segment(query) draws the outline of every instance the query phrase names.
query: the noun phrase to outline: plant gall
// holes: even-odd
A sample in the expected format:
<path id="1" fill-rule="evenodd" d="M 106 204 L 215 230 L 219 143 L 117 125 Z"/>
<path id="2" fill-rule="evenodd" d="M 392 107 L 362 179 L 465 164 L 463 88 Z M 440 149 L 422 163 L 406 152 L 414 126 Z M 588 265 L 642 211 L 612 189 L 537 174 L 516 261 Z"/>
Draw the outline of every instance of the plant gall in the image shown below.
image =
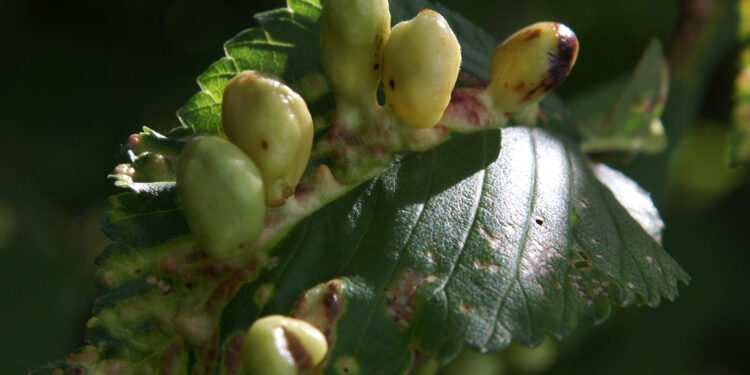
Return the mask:
<path id="1" fill-rule="evenodd" d="M 261 173 L 266 195 L 266 204 L 270 206 L 281 206 L 294 190 L 306 168 L 310 157 L 313 139 L 313 121 L 304 99 L 274 76 L 254 71 L 244 71 L 233 78 L 225 88 L 222 107 L 222 119 L 224 130 L 229 140 L 237 145 L 254 161 Z"/>
<path id="2" fill-rule="evenodd" d="M 226 259 L 235 256 L 244 248 L 249 248 L 258 238 L 263 228 L 265 212 L 264 197 L 264 188 L 260 172 L 251 159 L 240 149 L 225 139 L 215 136 L 207 136 L 188 142 L 180 156 L 176 174 L 176 182 L 179 198 L 194 239 L 203 251 L 216 259 Z"/>
<path id="3" fill-rule="evenodd" d="M 438 123 L 451 98 L 451 94 L 456 82 L 461 62 L 461 50 L 457 39 L 447 22 L 439 13 L 425 8 L 412 20 L 402 22 L 394 27 L 385 48 L 383 62 L 383 85 L 388 106 L 409 126 L 415 128 L 430 128 Z"/>
<path id="4" fill-rule="evenodd" d="M 568 75 L 576 60 L 578 49 L 578 41 L 573 31 L 563 24 L 552 22 L 541 22 L 526 27 L 518 31 L 505 40 L 497 49 L 492 57 L 490 71 L 490 83 L 487 90 L 497 109 L 506 112 L 516 112 L 524 107 L 539 101 L 548 93 L 561 84 Z"/>
<path id="5" fill-rule="evenodd" d="M 391 19 L 388 0 L 325 0 L 321 17 L 321 47 L 323 68 L 330 82 L 340 110 L 344 110 L 347 105 L 354 106 L 376 107 L 377 103 L 376 98 L 377 87 L 381 79 L 383 48 L 389 35 Z"/>
<path id="6" fill-rule="evenodd" d="M 320 330 L 308 322 L 280 315 L 271 315 L 259 319 L 254 322 L 246 333 L 242 348 L 242 353 L 245 371 L 251 374 L 286 375 L 296 375 L 305 370 L 315 367 L 324 359 L 328 350 L 327 340 Z"/>

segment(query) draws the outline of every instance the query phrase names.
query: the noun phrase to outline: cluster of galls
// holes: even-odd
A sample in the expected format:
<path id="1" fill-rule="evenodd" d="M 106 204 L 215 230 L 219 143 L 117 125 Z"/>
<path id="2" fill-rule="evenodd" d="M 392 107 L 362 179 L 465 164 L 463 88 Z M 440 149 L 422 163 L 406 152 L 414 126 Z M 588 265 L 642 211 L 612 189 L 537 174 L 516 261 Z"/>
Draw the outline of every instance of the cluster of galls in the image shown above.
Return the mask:
<path id="1" fill-rule="evenodd" d="M 414 129 L 431 128 L 438 124 L 451 98 L 461 65 L 461 50 L 457 39 L 447 22 L 439 13 L 426 9 L 410 20 L 399 23 L 392 28 L 388 0 L 327 0 L 323 9 L 321 24 L 321 41 L 323 66 L 330 81 L 336 100 L 339 122 L 355 132 L 374 118 L 373 113 L 381 109 L 394 112 L 403 123 Z M 540 22 L 519 30 L 499 46 L 491 60 L 489 85 L 482 93 L 482 100 L 490 111 L 504 115 L 516 113 L 531 108 L 566 78 L 575 62 L 578 50 L 578 41 L 573 32 L 564 25 L 553 22 Z M 387 100 L 383 108 L 378 105 L 376 97 L 380 83 Z"/>
<path id="2" fill-rule="evenodd" d="M 222 119 L 226 139 L 218 136 L 200 137 L 188 143 L 180 156 L 176 177 L 180 200 L 194 239 L 206 253 L 218 259 L 231 258 L 252 245 L 260 235 L 264 224 L 266 206 L 281 206 L 293 192 L 309 161 L 313 137 L 313 123 L 311 115 L 302 97 L 287 86 L 277 77 L 253 71 L 246 71 L 237 75 L 226 87 L 223 98 Z"/>
<path id="3" fill-rule="evenodd" d="M 251 247 L 259 237 L 264 226 L 266 206 L 280 207 L 294 192 L 309 162 L 313 140 L 313 120 L 304 100 L 277 77 L 256 71 L 246 71 L 237 75 L 226 87 L 223 98 L 222 119 L 225 138 L 218 136 L 199 137 L 187 144 L 180 157 L 176 178 L 181 203 L 194 238 L 202 250 L 214 258 L 228 259 Z M 321 19 L 321 44 L 323 65 L 336 99 L 338 122 L 353 132 L 361 131 L 382 111 L 393 113 L 404 124 L 413 129 L 430 128 L 438 124 L 450 101 L 461 65 L 461 52 L 458 40 L 444 18 L 433 10 L 423 10 L 414 18 L 391 27 L 388 0 L 326 0 Z M 578 47 L 576 37 L 565 25 L 548 22 L 531 25 L 511 36 L 497 50 L 491 62 L 490 83 L 479 96 L 493 112 L 506 114 L 519 112 L 536 103 L 566 77 L 574 63 Z M 275 316 L 258 320 L 248 331 L 244 345 L 247 370 L 277 374 L 296 373 L 302 357 L 314 366 L 324 358 L 327 348 L 325 338 L 310 324 L 290 318 Z M 383 107 L 377 103 L 377 92 L 381 82 L 386 101 Z"/>
<path id="4" fill-rule="evenodd" d="M 328 0 L 323 8 L 321 31 L 321 42 L 323 65 L 332 87 L 337 104 L 337 109 L 344 122 L 355 123 L 359 120 L 353 113 L 378 108 L 376 96 L 378 87 L 382 81 L 386 99 L 385 107 L 393 111 L 408 125 L 415 128 L 428 128 L 437 124 L 450 99 L 450 94 L 457 80 L 461 59 L 460 44 L 445 19 L 438 13 L 431 10 L 424 10 L 411 20 L 402 22 L 392 28 L 388 0 L 362 1 Z"/>
<path id="5" fill-rule="evenodd" d="M 264 225 L 266 206 L 280 206 L 292 195 L 309 161 L 313 138 L 313 120 L 304 100 L 277 77 L 254 71 L 245 71 L 233 78 L 225 89 L 223 98 L 222 119 L 226 139 L 218 136 L 198 137 L 186 145 L 180 156 L 176 177 L 179 197 L 194 239 L 207 254 L 218 259 L 227 259 L 250 247 L 259 237 Z M 301 320 L 275 315 L 257 320 L 248 331 L 243 346 L 243 356 L 245 367 L 250 373 L 297 374 L 300 368 L 316 366 L 327 354 L 327 341 L 321 332 L 309 323 Z"/>
<path id="6" fill-rule="evenodd" d="M 200 137 L 188 144 L 181 156 L 177 174 L 177 183 L 183 207 L 195 239 L 208 254 L 219 259 L 231 258 L 254 243 L 263 228 L 266 206 L 279 207 L 292 195 L 308 164 L 313 142 L 313 121 L 304 99 L 275 76 L 255 71 L 240 72 L 226 87 L 223 95 L 222 120 L 226 138 L 216 136 Z M 379 111 L 394 113 L 401 122 L 415 129 L 431 128 L 439 122 L 450 101 L 461 63 L 461 52 L 458 40 L 444 18 L 433 10 L 423 10 L 414 18 L 391 27 L 388 0 L 327 0 L 323 9 L 321 20 L 321 45 L 323 66 L 331 85 L 337 105 L 337 126 L 344 126 L 353 132 L 363 132 Z M 566 78 L 575 61 L 578 48 L 576 36 L 565 25 L 544 21 L 527 27 L 508 38 L 496 51 L 491 62 L 490 83 L 479 96 L 493 113 L 512 114 L 530 108 Z M 384 107 L 377 104 L 377 92 L 381 82 L 386 100 Z"/>

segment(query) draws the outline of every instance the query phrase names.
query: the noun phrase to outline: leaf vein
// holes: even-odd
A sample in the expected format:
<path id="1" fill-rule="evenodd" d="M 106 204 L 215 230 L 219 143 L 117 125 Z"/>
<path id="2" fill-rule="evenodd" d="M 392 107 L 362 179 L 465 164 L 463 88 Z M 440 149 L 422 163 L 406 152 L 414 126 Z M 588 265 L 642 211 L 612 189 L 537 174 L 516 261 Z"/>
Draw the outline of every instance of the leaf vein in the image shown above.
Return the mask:
<path id="1" fill-rule="evenodd" d="M 620 251 L 622 268 L 624 265 L 624 258 L 625 254 L 629 255 L 633 260 L 644 283 L 647 295 L 645 299 L 650 300 L 651 293 L 648 287 L 651 285 L 648 281 L 640 265 L 634 255 L 629 251 L 625 243 L 620 225 L 613 213 L 611 205 L 611 200 L 606 199 L 604 189 L 607 189 L 601 184 L 599 184 L 599 189 L 600 195 L 604 201 L 615 229 L 621 245 Z M 624 275 L 624 267 L 621 276 L 622 278 Z"/>
<path id="2" fill-rule="evenodd" d="M 374 184 L 373 189 L 375 190 L 375 194 L 373 198 L 373 212 L 370 216 L 366 227 L 358 241 L 356 246 L 353 249 L 350 256 L 344 264 L 339 270 L 336 274 L 336 278 L 342 275 L 341 274 L 346 268 L 354 257 L 362 244 L 368 233 L 375 216 L 374 211 L 377 206 L 379 197 L 379 187 L 381 183 L 380 177 L 377 177 L 373 184 Z"/>

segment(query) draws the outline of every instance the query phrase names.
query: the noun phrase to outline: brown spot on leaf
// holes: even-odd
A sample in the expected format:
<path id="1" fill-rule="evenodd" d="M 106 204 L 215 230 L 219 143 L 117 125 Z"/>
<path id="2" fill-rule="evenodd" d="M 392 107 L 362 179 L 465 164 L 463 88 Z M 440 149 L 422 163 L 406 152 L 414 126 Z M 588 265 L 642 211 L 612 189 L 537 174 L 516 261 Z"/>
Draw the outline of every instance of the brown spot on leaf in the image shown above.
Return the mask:
<path id="1" fill-rule="evenodd" d="M 165 259 L 160 266 L 161 272 L 178 277 L 184 282 L 188 282 L 192 280 L 197 276 L 202 275 L 206 275 L 214 277 L 221 277 L 232 271 L 232 266 L 227 263 L 215 259 L 202 252 L 190 252 L 192 253 L 179 255 Z"/>
<path id="2" fill-rule="evenodd" d="M 244 333 L 238 333 L 228 340 L 225 351 L 224 360 L 224 372 L 228 375 L 236 375 L 241 373 L 242 369 L 242 347 L 244 339 Z"/>
<path id="3" fill-rule="evenodd" d="M 413 300 L 422 284 L 430 278 L 423 273 L 415 272 L 411 269 L 406 269 L 402 274 L 399 280 L 390 288 L 384 290 L 386 298 L 386 314 L 402 327 L 409 328 L 414 311 Z"/>
<path id="4" fill-rule="evenodd" d="M 571 265 L 576 269 L 581 272 L 585 272 L 593 270 L 593 266 L 591 258 L 586 251 L 580 249 L 576 249 L 576 253 L 577 257 L 571 261 Z"/>
<path id="5" fill-rule="evenodd" d="M 314 187 L 310 184 L 300 183 L 295 188 L 295 198 L 300 199 L 308 196 L 314 191 Z"/>
<path id="6" fill-rule="evenodd" d="M 212 373 L 213 367 L 215 364 L 214 362 L 217 356 L 217 350 L 216 348 L 218 344 L 217 334 L 215 332 L 211 338 L 209 343 L 203 346 L 195 347 L 195 353 L 198 360 L 197 363 L 203 363 L 203 372 L 197 371 L 199 373 L 203 373 L 208 374 Z"/>
<path id="7" fill-rule="evenodd" d="M 477 269 L 484 270 L 494 273 L 495 273 L 499 272 L 500 268 L 500 266 L 491 263 L 487 263 L 477 259 L 473 262 L 473 266 Z"/>
<path id="8" fill-rule="evenodd" d="M 261 140 L 261 147 L 263 150 L 267 150 L 268 149 L 268 145 L 267 141 L 263 140 L 262 142 Z"/>
<path id="9" fill-rule="evenodd" d="M 581 206 L 581 207 L 586 208 L 590 208 L 590 204 L 586 198 L 585 197 L 581 197 L 579 198 L 579 202 Z"/>
<path id="10" fill-rule="evenodd" d="M 595 279 L 591 282 L 593 283 L 593 287 L 592 292 L 594 296 L 594 297 L 609 298 L 609 282 L 607 281 L 602 281 Z"/>
<path id="11" fill-rule="evenodd" d="M 380 68 L 380 64 L 379 63 L 375 63 L 373 66 L 374 70 L 378 70 Z"/>
<path id="12" fill-rule="evenodd" d="M 288 183 L 284 182 L 281 186 L 281 191 L 284 198 L 285 199 L 293 195 L 295 190 L 293 186 Z M 282 201 L 282 206 L 284 202 Z"/>
<path id="13" fill-rule="evenodd" d="M 473 309 L 469 304 L 465 303 L 461 303 L 459 306 L 460 310 L 464 312 L 469 312 L 473 310 Z"/>
<path id="14" fill-rule="evenodd" d="M 160 361 L 160 374 L 168 375 L 172 374 L 176 374 L 180 366 L 183 349 L 181 343 L 177 343 L 172 345 L 163 352 Z"/>
<path id="15" fill-rule="evenodd" d="M 393 91 L 394 89 L 395 91 L 395 86 L 394 79 L 390 79 L 389 81 L 389 85 Z"/>
<path id="16" fill-rule="evenodd" d="M 486 106 L 479 100 L 481 89 L 454 89 L 451 94 L 451 99 L 448 106 L 444 112 L 443 117 L 447 119 L 459 119 L 463 122 L 467 121 L 478 128 L 488 127 L 491 121 L 487 115 L 488 112 Z"/>
<path id="17" fill-rule="evenodd" d="M 572 282 L 579 295 L 584 301 L 588 306 L 592 306 L 594 302 L 592 297 L 591 297 L 586 289 L 583 277 L 578 275 L 569 274 L 568 276 Z"/>
<path id="18" fill-rule="evenodd" d="M 255 273 L 255 266 L 250 267 L 237 270 L 230 278 L 226 280 L 217 287 L 206 302 L 205 305 L 206 310 L 210 312 L 216 312 L 233 296 L 240 284 L 253 278 Z"/>
<path id="19" fill-rule="evenodd" d="M 515 90 L 518 91 L 523 91 L 524 87 L 525 89 L 526 83 L 524 82 L 520 82 L 515 86 Z"/>
<path id="20" fill-rule="evenodd" d="M 495 249 L 499 249 L 502 245 L 502 237 L 488 229 L 483 225 L 479 225 L 478 230 L 480 237 L 487 241 L 491 248 Z"/>

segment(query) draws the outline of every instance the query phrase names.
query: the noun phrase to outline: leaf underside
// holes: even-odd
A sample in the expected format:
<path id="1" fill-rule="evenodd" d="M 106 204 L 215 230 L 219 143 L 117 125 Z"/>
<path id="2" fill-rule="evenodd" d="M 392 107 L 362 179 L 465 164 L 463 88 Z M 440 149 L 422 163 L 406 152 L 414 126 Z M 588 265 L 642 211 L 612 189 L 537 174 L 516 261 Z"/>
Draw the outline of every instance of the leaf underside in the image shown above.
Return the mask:
<path id="1" fill-rule="evenodd" d="M 116 196 L 101 228 L 115 241 L 98 260 L 96 284 L 106 294 L 95 303 L 87 334 L 88 349 L 71 357 L 69 365 L 86 367 L 94 373 L 114 373 L 115 364 L 135 373 L 236 373 L 236 339 L 256 318 L 275 313 L 290 314 L 304 293 L 319 283 L 342 279 L 345 307 L 335 319 L 335 336 L 322 373 L 344 373 L 357 367 L 363 373 L 398 373 L 408 371 L 417 352 L 449 362 L 465 343 L 482 350 L 498 351 L 513 341 L 530 346 L 538 345 L 546 334 L 561 338 L 571 333 L 582 318 L 599 323 L 608 316 L 611 306 L 658 305 L 661 298 L 675 299 L 678 280 L 687 283 L 689 277 L 659 245 L 663 224 L 647 193 L 624 175 L 587 159 L 569 138 L 541 128 L 513 127 L 459 137 L 425 153 L 402 153 L 384 174 L 367 182 L 299 222 L 268 254 L 272 261 L 265 266 L 228 264 L 210 259 L 196 249 L 180 207 L 175 203 L 176 187 L 172 181 L 142 181 L 127 185 L 133 191 Z M 255 16 L 263 28 L 245 31 L 225 44 L 227 54 L 198 78 L 202 91 L 177 113 L 185 128 L 170 133 L 171 140 L 151 133 L 152 149 L 174 149 L 175 140 L 190 133 L 221 134 L 220 108 L 222 87 L 239 71 L 253 69 L 277 73 L 299 92 L 315 93 L 321 74 L 318 34 L 319 1 L 288 0 L 289 7 Z M 482 79 L 491 53 L 492 37 L 440 6 L 462 42 L 464 70 Z M 175 317 L 200 310 L 214 320 L 216 335 L 205 345 L 188 344 L 175 326 Z M 307 95 L 313 115 L 322 116 L 334 109 L 332 95 Z M 413 16 L 427 2 L 391 3 L 395 21 Z"/>

